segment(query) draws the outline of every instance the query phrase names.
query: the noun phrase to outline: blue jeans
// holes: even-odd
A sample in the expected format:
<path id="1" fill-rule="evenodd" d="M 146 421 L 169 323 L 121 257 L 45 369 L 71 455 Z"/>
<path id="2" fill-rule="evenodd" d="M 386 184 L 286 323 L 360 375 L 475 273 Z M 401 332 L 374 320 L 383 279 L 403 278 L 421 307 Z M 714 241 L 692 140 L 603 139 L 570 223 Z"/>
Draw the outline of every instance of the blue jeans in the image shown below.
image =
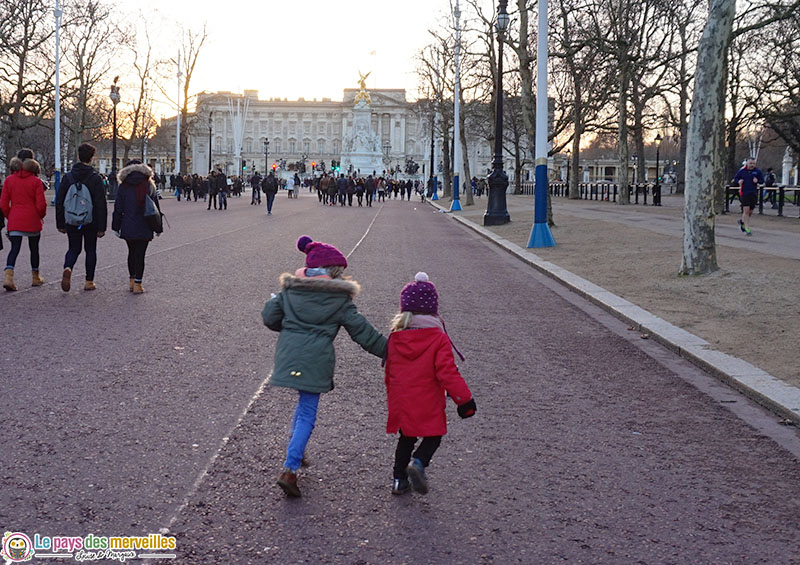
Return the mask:
<path id="1" fill-rule="evenodd" d="M 301 461 L 315 424 L 320 394 L 299 391 L 299 396 L 292 423 L 291 438 L 289 443 L 284 467 L 295 472 L 301 467 Z"/>

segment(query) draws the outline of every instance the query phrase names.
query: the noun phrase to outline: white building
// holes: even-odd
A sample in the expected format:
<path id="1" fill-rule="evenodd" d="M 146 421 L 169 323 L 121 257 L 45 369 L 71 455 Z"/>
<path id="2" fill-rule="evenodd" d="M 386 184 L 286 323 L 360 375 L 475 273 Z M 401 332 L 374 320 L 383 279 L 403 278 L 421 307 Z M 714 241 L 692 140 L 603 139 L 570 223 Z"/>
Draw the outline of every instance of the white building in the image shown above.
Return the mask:
<path id="1" fill-rule="evenodd" d="M 282 159 L 289 165 L 302 160 L 310 172 L 312 163 L 323 163 L 328 171 L 333 160 L 340 161 L 345 137 L 353 122 L 354 99 L 359 89 L 344 89 L 343 101 L 334 101 L 328 98 L 290 101 L 286 99 L 259 100 L 256 90 L 245 90 L 243 95 L 229 92 L 201 93 L 198 97 L 196 113 L 190 117 L 190 158 L 189 173 L 206 174 L 209 168 L 209 137 L 211 141 L 210 163 L 212 167 L 221 167 L 229 174 L 236 174 L 239 166 L 235 149 L 233 116 L 230 110 L 232 105 L 235 114 L 237 102 L 243 111 L 246 100 L 247 106 L 242 138 L 242 157 L 246 164 L 246 173 L 263 172 L 274 164 L 279 166 Z M 430 174 L 430 156 L 431 122 L 425 104 L 407 101 L 404 89 L 370 89 L 373 131 L 380 137 L 386 170 L 398 167 L 403 170 L 408 159 L 419 165 L 418 175 L 423 178 Z M 479 174 L 491 166 L 491 149 L 486 139 L 469 143 L 471 174 Z M 442 161 L 441 141 L 437 139 L 435 155 L 436 173 L 439 174 Z M 265 140 L 269 140 L 268 155 L 265 159 Z"/>

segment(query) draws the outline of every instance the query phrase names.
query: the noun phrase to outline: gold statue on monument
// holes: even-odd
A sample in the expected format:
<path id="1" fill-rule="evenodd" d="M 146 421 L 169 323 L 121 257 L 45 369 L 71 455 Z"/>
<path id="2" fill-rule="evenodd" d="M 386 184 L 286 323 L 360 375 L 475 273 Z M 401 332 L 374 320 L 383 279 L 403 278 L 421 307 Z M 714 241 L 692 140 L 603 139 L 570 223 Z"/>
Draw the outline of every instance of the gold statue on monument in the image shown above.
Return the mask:
<path id="1" fill-rule="evenodd" d="M 358 71 L 360 78 L 359 82 L 360 90 L 355 97 L 354 102 L 357 105 L 362 99 L 367 105 L 371 104 L 371 98 L 369 94 L 366 89 L 366 79 L 371 73 L 370 71 L 364 75 L 359 71 Z"/>

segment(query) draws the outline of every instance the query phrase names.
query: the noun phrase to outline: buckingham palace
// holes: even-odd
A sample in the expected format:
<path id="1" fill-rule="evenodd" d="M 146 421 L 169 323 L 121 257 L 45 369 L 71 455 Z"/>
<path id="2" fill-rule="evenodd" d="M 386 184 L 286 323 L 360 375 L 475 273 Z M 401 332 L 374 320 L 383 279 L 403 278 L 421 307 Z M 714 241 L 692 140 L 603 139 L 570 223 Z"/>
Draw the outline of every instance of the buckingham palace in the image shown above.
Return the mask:
<path id="1" fill-rule="evenodd" d="M 237 158 L 240 150 L 248 174 L 254 171 L 262 172 L 280 164 L 303 162 L 310 173 L 312 162 L 321 170 L 321 164 L 330 171 L 332 161 L 340 162 L 347 137 L 353 126 L 355 102 L 360 89 L 344 89 L 342 101 L 335 101 L 327 98 L 309 100 L 259 99 L 257 90 L 245 90 L 243 94 L 227 92 L 203 93 L 198 94 L 196 111 L 191 117 L 188 129 L 190 152 L 189 173 L 206 174 L 210 168 L 221 168 L 229 174 L 236 174 L 241 164 Z M 424 102 L 408 102 L 405 89 L 369 89 L 372 130 L 380 140 L 383 170 L 404 169 L 407 161 L 412 160 L 419 165 L 418 175 L 425 177 L 430 171 L 431 118 Z M 470 152 L 470 162 L 483 165 L 490 161 L 488 144 L 484 139 L 483 143 L 473 143 Z M 442 168 L 441 147 L 437 140 L 434 159 L 437 169 Z M 174 132 L 174 117 L 161 124 Z"/>
<path id="2" fill-rule="evenodd" d="M 272 164 L 304 162 L 310 171 L 311 163 L 325 163 L 328 170 L 333 161 L 340 161 L 346 132 L 352 127 L 354 101 L 359 89 L 345 89 L 342 101 L 333 101 L 329 98 L 291 101 L 284 99 L 259 100 L 257 91 L 245 90 L 243 95 L 226 92 L 198 94 L 197 108 L 190 131 L 191 173 L 205 174 L 211 165 L 235 174 L 238 164 L 237 137 L 241 139 L 241 158 L 245 161 L 247 173 L 271 168 Z M 380 137 L 385 170 L 405 166 L 406 160 L 412 159 L 421 165 L 429 160 L 430 117 L 421 112 L 418 104 L 407 102 L 404 89 L 370 90 L 373 131 Z"/>

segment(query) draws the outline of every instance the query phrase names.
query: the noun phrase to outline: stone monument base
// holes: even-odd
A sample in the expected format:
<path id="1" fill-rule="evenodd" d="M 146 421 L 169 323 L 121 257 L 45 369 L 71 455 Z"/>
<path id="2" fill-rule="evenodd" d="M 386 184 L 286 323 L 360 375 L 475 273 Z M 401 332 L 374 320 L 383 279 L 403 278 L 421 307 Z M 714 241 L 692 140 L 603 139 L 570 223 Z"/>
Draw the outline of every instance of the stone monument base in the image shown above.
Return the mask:
<path id="1" fill-rule="evenodd" d="M 341 167 L 341 172 L 346 172 L 350 170 L 350 165 L 352 165 L 353 171 L 360 176 L 366 177 L 375 174 L 381 176 L 384 166 L 381 154 L 367 153 L 353 153 L 342 156 Z"/>

